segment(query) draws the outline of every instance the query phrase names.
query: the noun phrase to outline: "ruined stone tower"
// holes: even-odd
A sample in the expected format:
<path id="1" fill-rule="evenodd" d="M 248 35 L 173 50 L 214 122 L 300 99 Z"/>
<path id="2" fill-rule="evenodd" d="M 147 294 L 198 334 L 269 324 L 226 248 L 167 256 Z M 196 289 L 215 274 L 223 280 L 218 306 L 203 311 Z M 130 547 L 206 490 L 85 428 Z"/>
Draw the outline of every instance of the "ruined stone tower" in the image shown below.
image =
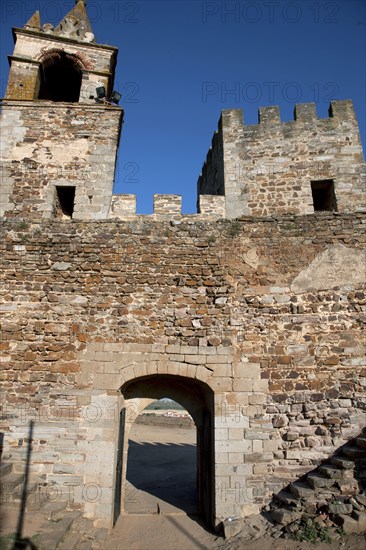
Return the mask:
<path id="1" fill-rule="evenodd" d="M 185 406 L 195 422 L 197 437 L 197 509 L 209 526 L 217 528 L 230 519 L 258 513 L 291 482 L 300 497 L 311 490 L 295 481 L 333 456 L 365 427 L 366 379 L 363 325 L 365 321 L 365 166 L 352 101 L 332 101 L 328 119 L 317 119 L 315 104 L 297 105 L 293 122 L 281 122 L 277 106 L 260 109 L 259 125 L 244 125 L 241 110 L 224 111 L 198 183 L 198 214 L 182 215 L 180 195 L 155 195 L 153 215 L 136 215 L 134 195 L 113 195 L 113 176 L 123 111 L 111 101 L 117 49 L 95 43 L 83 0 L 78 3 L 56 28 L 41 24 L 37 12 L 22 29 L 13 29 L 16 42 L 0 121 L 1 191 L 0 253 L 1 301 L 1 357 L 3 460 L 16 474 L 23 471 L 29 420 L 35 420 L 31 474 L 40 498 L 64 499 L 97 524 L 111 527 L 124 510 L 129 431 L 138 414 L 155 399 L 169 396 Z M 338 467 L 311 478 L 318 484 L 313 500 L 354 494 L 364 481 L 348 464 L 346 474 Z"/>
<path id="2" fill-rule="evenodd" d="M 317 117 L 315 103 L 295 105 L 294 121 L 281 122 L 279 108 L 275 106 L 261 108 L 258 113 L 259 123 L 255 125 L 244 125 L 242 110 L 227 110 L 223 112 L 201 175 L 198 181 L 198 194 L 225 196 L 225 217 L 234 218 L 243 215 L 264 216 L 274 214 L 310 214 L 316 211 L 331 211 L 348 212 L 365 209 L 365 167 L 359 131 L 352 101 L 333 101 L 329 107 L 329 118 L 321 119 Z"/>
<path id="3" fill-rule="evenodd" d="M 55 28 L 49 24 L 41 25 L 39 13 L 35 13 L 23 28 L 13 30 L 15 46 L 13 55 L 9 57 L 10 71 L 1 124 L 2 183 L 1 216 L 37 219 L 67 217 L 77 219 L 93 219 L 106 218 L 110 207 L 113 185 L 117 150 L 123 114 L 122 109 L 105 100 L 98 100 L 96 88 L 104 88 L 106 98 L 112 97 L 117 48 L 96 44 L 83 0 L 79 0 L 74 7 Z"/>

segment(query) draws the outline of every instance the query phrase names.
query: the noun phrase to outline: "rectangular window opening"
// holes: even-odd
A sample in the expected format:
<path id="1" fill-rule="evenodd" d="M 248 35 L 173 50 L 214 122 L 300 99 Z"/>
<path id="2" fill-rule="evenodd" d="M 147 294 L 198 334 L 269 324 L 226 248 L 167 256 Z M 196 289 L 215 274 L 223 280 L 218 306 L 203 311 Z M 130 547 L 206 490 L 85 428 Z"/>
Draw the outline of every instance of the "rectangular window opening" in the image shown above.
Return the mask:
<path id="1" fill-rule="evenodd" d="M 73 186 L 56 186 L 56 203 L 55 214 L 57 218 L 70 218 L 71 220 L 74 210 L 75 187 Z"/>
<path id="2" fill-rule="evenodd" d="M 318 181 L 312 181 L 311 184 L 312 195 L 313 201 L 314 211 L 337 211 L 337 204 L 333 180 L 320 180 Z"/>

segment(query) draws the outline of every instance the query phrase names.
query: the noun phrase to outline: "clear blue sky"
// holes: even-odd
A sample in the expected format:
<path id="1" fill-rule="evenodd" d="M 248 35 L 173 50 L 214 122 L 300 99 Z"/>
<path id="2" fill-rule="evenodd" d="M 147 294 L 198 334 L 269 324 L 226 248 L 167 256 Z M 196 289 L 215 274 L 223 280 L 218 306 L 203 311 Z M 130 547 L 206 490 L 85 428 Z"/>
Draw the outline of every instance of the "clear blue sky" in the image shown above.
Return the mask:
<path id="1" fill-rule="evenodd" d="M 250 1 L 152 0 L 88 0 L 88 11 L 98 43 L 114 45 L 120 48 L 115 86 L 122 94 L 121 106 L 125 109 L 125 120 L 120 147 L 115 192 L 136 194 L 139 213 L 152 212 L 152 197 L 154 193 L 175 193 L 183 195 L 183 212 L 195 212 L 196 183 L 222 109 L 243 108 L 247 124 L 257 123 L 257 111 L 260 106 L 276 104 L 280 106 L 282 121 L 291 120 L 295 103 L 316 101 L 319 117 L 326 117 L 330 99 L 353 99 L 355 106 L 365 150 L 366 42 L 366 3 L 361 0 L 324 1 L 320 0 L 254 0 Z M 3 97 L 8 73 L 7 55 L 13 53 L 11 26 L 22 27 L 36 9 L 41 11 L 42 23 L 50 22 L 56 25 L 75 1 L 21 0 L 1 0 L 1 84 Z"/>

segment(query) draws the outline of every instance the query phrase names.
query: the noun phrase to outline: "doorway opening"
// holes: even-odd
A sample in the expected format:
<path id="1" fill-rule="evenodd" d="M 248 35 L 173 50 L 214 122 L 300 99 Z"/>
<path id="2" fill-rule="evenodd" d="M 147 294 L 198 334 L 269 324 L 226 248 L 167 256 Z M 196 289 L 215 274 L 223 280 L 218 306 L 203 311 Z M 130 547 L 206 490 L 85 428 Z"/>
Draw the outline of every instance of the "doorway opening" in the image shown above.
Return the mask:
<path id="1" fill-rule="evenodd" d="M 213 391 L 202 381 L 166 374 L 141 377 L 125 384 L 121 389 L 124 405 L 121 410 L 116 464 L 114 510 L 114 524 L 120 514 L 137 513 L 169 514 L 180 510 L 189 514 L 199 514 L 208 528 L 214 527 L 215 512 L 214 493 L 214 441 L 213 432 L 214 406 Z M 189 426 L 179 433 L 176 426 L 173 442 L 171 431 L 158 425 L 165 420 L 156 421 L 149 435 L 148 424 L 144 426 L 141 422 L 153 422 L 145 417 L 149 412 L 145 407 L 160 400 L 168 398 L 179 404 Z M 164 419 L 175 418 L 166 415 Z M 172 424 L 177 421 L 166 420 Z"/>
<path id="2" fill-rule="evenodd" d="M 129 514 L 134 513 L 169 514 L 183 511 L 188 514 L 198 514 L 197 485 L 197 475 L 196 428 L 192 418 L 186 410 L 178 403 L 168 398 L 164 398 L 155 401 L 149 405 L 138 415 L 129 432 L 124 510 Z"/>

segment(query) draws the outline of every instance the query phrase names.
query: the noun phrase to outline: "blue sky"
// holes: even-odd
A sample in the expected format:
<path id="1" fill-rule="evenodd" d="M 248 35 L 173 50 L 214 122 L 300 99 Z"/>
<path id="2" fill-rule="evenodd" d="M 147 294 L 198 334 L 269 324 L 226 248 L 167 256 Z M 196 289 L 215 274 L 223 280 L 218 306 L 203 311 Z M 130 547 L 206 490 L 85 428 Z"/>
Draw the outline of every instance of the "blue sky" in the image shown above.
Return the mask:
<path id="1" fill-rule="evenodd" d="M 258 107 L 279 104 L 282 121 L 291 120 L 295 103 L 316 101 L 319 117 L 326 117 L 330 99 L 353 99 L 365 150 L 366 42 L 366 3 L 361 0 L 324 1 L 320 0 L 245 0 L 239 1 L 161 0 L 87 0 L 88 11 L 98 43 L 116 45 L 119 49 L 115 86 L 122 94 L 121 106 L 125 109 L 125 120 L 120 147 L 115 193 L 136 193 L 138 213 L 152 212 L 152 197 L 154 193 L 175 193 L 183 195 L 183 212 L 195 212 L 196 184 L 222 109 L 243 108 L 246 124 L 256 124 Z M 40 9 L 42 21 L 56 24 L 74 4 L 73 0 L 63 1 L 1 0 L 1 85 L 3 98 L 8 74 L 7 56 L 13 49 L 11 26 L 22 27 L 36 9 Z"/>

